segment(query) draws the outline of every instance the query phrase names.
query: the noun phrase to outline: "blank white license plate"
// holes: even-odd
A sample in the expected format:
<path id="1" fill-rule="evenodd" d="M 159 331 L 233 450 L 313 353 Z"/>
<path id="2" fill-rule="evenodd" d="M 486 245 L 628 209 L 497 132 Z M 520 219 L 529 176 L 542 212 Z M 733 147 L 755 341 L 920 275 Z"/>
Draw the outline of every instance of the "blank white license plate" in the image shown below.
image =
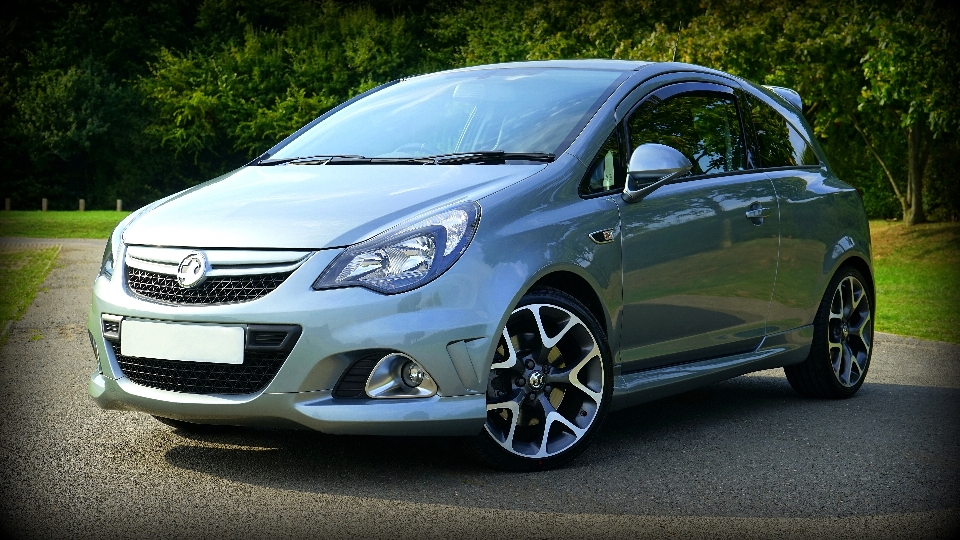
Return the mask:
<path id="1" fill-rule="evenodd" d="M 237 364 L 243 364 L 244 340 L 244 327 L 155 322 L 123 319 L 121 323 L 121 353 L 125 356 L 194 362 Z"/>

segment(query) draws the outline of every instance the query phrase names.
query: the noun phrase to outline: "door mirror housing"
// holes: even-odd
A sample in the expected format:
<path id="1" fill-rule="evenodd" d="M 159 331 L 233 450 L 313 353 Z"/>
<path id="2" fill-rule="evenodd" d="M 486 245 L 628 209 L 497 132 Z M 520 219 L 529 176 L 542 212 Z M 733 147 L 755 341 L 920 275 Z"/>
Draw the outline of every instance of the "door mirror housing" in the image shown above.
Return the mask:
<path id="1" fill-rule="evenodd" d="M 688 173 L 693 166 L 689 159 L 677 150 L 668 146 L 652 143 L 646 143 L 636 148 L 632 154 L 628 165 L 627 176 L 622 197 L 627 202 L 636 202 L 655 190 Z"/>

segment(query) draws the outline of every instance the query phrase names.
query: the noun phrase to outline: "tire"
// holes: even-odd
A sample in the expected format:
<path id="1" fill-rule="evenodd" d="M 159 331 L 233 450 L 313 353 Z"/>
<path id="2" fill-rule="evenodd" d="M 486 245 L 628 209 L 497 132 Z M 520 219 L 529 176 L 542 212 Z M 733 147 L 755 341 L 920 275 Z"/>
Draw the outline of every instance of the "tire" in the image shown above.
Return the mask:
<path id="1" fill-rule="evenodd" d="M 789 383 L 799 393 L 805 396 L 817 398 L 842 399 L 852 397 L 862 385 L 868 371 L 872 350 L 873 339 L 874 303 L 866 280 L 860 272 L 851 267 L 842 267 L 832 279 L 818 309 L 814 322 L 814 333 L 811 351 L 804 362 L 783 368 Z"/>
<path id="2" fill-rule="evenodd" d="M 161 423 L 186 433 L 201 434 L 217 433 L 225 430 L 228 426 L 209 424 L 202 424 L 156 416 L 153 416 L 154 419 Z"/>
<path id="3" fill-rule="evenodd" d="M 487 422 L 479 435 L 469 440 L 469 447 L 486 463 L 500 469 L 516 471 L 538 471 L 560 466 L 583 452 L 597 432 L 608 409 L 613 389 L 613 371 L 610 351 L 604 331 L 586 307 L 570 295 L 554 289 L 538 289 L 524 295 L 509 318 L 495 353 L 488 378 L 487 397 Z"/>

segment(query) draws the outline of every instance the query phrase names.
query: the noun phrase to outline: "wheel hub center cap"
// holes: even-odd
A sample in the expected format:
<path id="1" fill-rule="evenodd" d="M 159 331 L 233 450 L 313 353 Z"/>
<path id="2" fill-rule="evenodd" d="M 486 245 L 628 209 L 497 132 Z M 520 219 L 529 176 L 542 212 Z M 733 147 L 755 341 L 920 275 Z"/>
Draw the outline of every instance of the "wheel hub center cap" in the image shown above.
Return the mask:
<path id="1" fill-rule="evenodd" d="M 544 374 L 540 371 L 535 371 L 529 375 L 528 381 L 531 388 L 535 390 L 539 390 L 544 384 L 545 380 Z"/>
<path id="2" fill-rule="evenodd" d="M 843 338 L 847 338 L 849 334 L 849 326 L 845 323 L 841 325 L 841 330 Z"/>

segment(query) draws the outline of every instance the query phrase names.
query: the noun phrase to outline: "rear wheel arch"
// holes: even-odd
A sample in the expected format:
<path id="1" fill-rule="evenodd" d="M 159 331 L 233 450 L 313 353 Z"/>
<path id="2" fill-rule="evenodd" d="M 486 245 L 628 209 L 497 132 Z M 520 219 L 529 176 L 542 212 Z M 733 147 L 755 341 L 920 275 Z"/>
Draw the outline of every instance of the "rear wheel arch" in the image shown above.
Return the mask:
<path id="1" fill-rule="evenodd" d="M 864 258 L 859 255 L 853 254 L 842 261 L 835 269 L 833 275 L 835 275 L 845 267 L 851 267 L 857 270 L 868 282 L 866 285 L 872 298 L 875 299 L 876 297 L 875 285 L 871 267 Z M 871 308 L 876 309 L 875 303 Z"/>

